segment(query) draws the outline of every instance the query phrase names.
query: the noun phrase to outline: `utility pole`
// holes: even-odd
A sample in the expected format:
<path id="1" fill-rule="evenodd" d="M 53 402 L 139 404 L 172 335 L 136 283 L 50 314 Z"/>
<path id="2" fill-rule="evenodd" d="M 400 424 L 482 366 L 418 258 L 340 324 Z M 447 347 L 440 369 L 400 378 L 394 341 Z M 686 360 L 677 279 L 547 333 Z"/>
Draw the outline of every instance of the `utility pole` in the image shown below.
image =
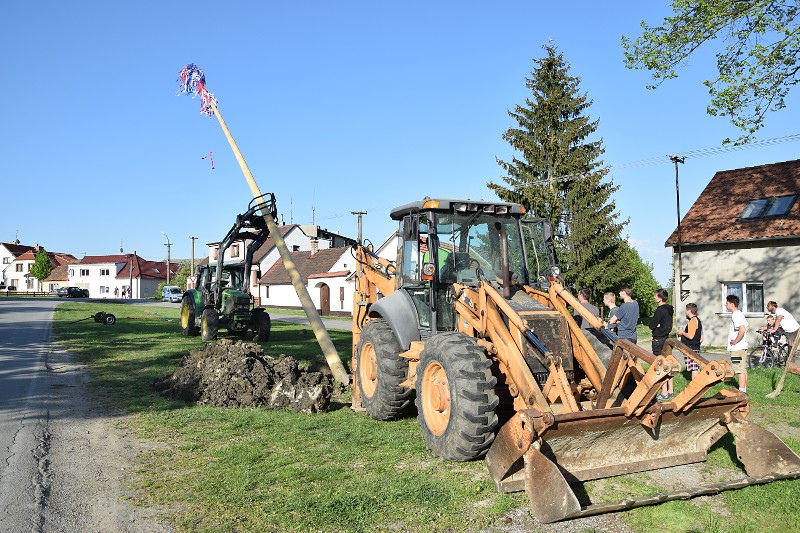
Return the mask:
<path id="1" fill-rule="evenodd" d="M 357 236 L 358 244 L 362 244 L 362 216 L 368 214 L 367 211 L 351 211 L 351 214 L 357 215 L 358 219 L 358 232 Z"/>
<path id="2" fill-rule="evenodd" d="M 191 249 L 191 267 L 190 276 L 194 276 L 195 270 L 195 241 L 199 238 L 192 236 L 188 237 L 190 238 L 192 242 Z"/>
<path id="3" fill-rule="evenodd" d="M 169 285 L 170 281 L 170 258 L 171 244 L 168 236 L 163 230 L 162 233 L 166 238 L 168 242 L 164 245 L 167 247 L 167 258 L 166 262 L 167 268 L 167 275 L 166 284 Z"/>
<path id="4" fill-rule="evenodd" d="M 136 251 L 134 250 L 133 254 L 128 254 L 130 255 L 130 259 L 129 280 L 128 297 L 132 299 L 132 290 L 133 286 L 132 282 L 133 278 L 133 259 L 136 255 Z"/>
<path id="5" fill-rule="evenodd" d="M 682 269 L 682 244 L 681 221 L 679 186 L 679 164 L 684 164 L 685 157 L 674 155 L 670 155 L 668 159 L 675 164 L 676 204 L 677 208 L 677 245 L 678 267 L 678 274 L 677 278 L 678 294 L 682 302 L 689 296 L 690 291 L 682 288 L 684 282 L 690 279 L 688 275 L 684 276 Z"/>

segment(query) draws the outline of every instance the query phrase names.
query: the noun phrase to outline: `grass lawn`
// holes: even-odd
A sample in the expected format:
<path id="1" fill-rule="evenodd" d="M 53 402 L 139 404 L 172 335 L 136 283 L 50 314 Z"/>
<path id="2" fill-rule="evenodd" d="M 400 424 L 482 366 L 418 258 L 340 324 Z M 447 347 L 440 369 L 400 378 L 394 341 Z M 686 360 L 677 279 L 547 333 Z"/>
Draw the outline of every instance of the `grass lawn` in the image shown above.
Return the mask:
<path id="1" fill-rule="evenodd" d="M 438 460 L 426 450 L 414 417 L 383 423 L 349 410 L 346 397 L 336 397 L 329 413 L 311 415 L 282 411 L 201 407 L 159 397 L 150 387 L 152 380 L 174 371 L 185 354 L 203 344 L 199 337 L 187 338 L 179 335 L 178 308 L 119 304 L 65 302 L 59 306 L 53 322 L 56 335 L 89 369 L 93 391 L 112 409 L 129 413 L 128 422 L 139 437 L 157 443 L 138 459 L 137 483 L 132 487 L 134 504 L 163 510 L 163 517 L 181 531 L 477 531 L 504 528 L 504 518 L 513 510 L 528 507 L 526 494 L 498 494 L 483 462 L 449 463 Z M 794 480 L 723 493 L 717 496 L 638 509 L 618 514 L 615 519 L 635 531 L 793 531 L 800 512 L 800 481 Z M 790 376 L 778 400 L 764 398 L 778 380 L 777 371 L 759 369 L 751 373 L 749 388 L 752 399 L 752 418 L 788 432 L 780 435 L 796 451 L 800 451 L 799 432 L 800 378 Z M 323 357 L 310 328 L 274 321 L 271 341 L 264 344 L 265 353 L 276 356 L 284 353 L 306 363 Z M 587 493 L 602 502 L 664 490 L 658 478 L 645 473 L 583 484 Z M 692 467 L 705 470 L 734 468 L 732 439 L 724 438 L 714 448 L 707 463 Z M 350 364 L 350 331 L 329 331 L 345 365 Z M 72 322 L 101 310 L 114 313 L 119 321 L 112 327 L 88 321 Z M 676 390 L 686 381 L 676 377 Z"/>

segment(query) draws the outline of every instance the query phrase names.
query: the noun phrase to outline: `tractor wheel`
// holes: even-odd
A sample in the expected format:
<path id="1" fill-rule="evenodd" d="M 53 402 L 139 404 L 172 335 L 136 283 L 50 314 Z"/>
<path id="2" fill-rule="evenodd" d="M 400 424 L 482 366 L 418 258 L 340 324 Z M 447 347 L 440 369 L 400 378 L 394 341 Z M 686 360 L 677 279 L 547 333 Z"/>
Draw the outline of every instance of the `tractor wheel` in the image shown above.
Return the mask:
<path id="1" fill-rule="evenodd" d="M 217 335 L 219 318 L 217 311 L 213 308 L 207 308 L 203 310 L 201 321 L 201 338 L 205 341 L 210 341 L 215 339 Z"/>
<path id="2" fill-rule="evenodd" d="M 271 320 L 269 314 L 262 309 L 257 309 L 253 311 L 254 336 L 254 340 L 258 342 L 267 342 L 269 339 L 271 331 Z"/>
<path id="3" fill-rule="evenodd" d="M 497 382 L 490 371 L 491 361 L 469 336 L 458 332 L 439 333 L 426 343 L 420 357 L 416 381 L 418 418 L 426 445 L 433 454 L 444 459 L 458 461 L 470 460 L 485 454 L 494 438 L 494 429 L 498 421 L 495 411 L 499 402 L 497 395 L 493 389 Z"/>
<path id="4" fill-rule="evenodd" d="M 180 314 L 180 324 L 181 334 L 185 336 L 196 336 L 198 332 L 196 325 L 196 312 L 194 299 L 187 293 L 182 299 Z"/>
<path id="5" fill-rule="evenodd" d="M 111 325 L 115 324 L 116 320 L 116 319 L 115 315 L 108 313 L 104 315 L 104 323 L 107 325 Z"/>
<path id="6" fill-rule="evenodd" d="M 399 385 L 408 377 L 408 360 L 399 356 L 402 349 L 391 328 L 384 319 L 369 321 L 362 330 L 357 348 L 356 371 L 362 404 L 372 419 L 380 420 L 390 420 L 398 418 L 410 404 L 413 390 Z"/>

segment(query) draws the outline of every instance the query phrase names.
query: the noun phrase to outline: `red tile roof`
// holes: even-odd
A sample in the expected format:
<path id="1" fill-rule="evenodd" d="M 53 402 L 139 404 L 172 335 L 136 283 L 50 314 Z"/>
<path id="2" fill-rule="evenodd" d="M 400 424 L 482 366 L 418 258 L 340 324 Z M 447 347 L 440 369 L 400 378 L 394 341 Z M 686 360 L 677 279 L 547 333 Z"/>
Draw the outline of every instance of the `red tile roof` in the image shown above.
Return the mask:
<path id="1" fill-rule="evenodd" d="M 786 215 L 764 219 L 739 219 L 750 200 L 788 195 L 800 193 L 800 159 L 784 162 L 717 172 L 681 221 L 681 244 L 694 244 L 789 238 L 800 236 L 800 200 L 796 201 Z M 677 228 L 666 241 L 665 246 L 675 246 L 677 242 Z"/>
<path id="2" fill-rule="evenodd" d="M 47 252 L 51 263 L 51 267 L 55 268 L 61 265 L 65 265 L 69 263 L 74 263 L 78 261 L 73 255 L 56 252 Z M 31 261 L 35 261 L 37 251 L 31 249 L 21 254 L 14 259 L 24 261 L 26 260 Z"/>
<path id="3" fill-rule="evenodd" d="M 24 245 L 20 245 L 15 243 L 0 243 L 7 248 L 10 253 L 16 257 L 27 251 L 33 250 L 33 247 Z"/>
<path id="4" fill-rule="evenodd" d="M 311 277 L 322 275 L 331 276 L 330 270 L 336 263 L 341 258 L 342 254 L 349 252 L 349 248 L 331 248 L 319 250 L 315 255 L 310 251 L 300 251 L 291 253 L 292 258 L 304 283 Z M 281 258 L 265 273 L 261 276 L 260 285 L 282 285 L 291 284 L 291 280 Z"/>
<path id="5" fill-rule="evenodd" d="M 48 282 L 63 281 L 65 282 L 68 281 L 68 265 L 64 264 L 56 267 L 52 270 L 50 275 L 44 281 Z"/>

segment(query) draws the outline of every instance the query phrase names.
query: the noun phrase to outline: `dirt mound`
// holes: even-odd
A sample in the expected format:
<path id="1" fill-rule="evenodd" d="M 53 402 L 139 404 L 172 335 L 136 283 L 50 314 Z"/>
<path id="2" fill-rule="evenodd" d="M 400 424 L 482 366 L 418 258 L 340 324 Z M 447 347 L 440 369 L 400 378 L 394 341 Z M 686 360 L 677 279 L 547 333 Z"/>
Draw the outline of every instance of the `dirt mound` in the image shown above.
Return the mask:
<path id="1" fill-rule="evenodd" d="M 191 351 L 183 360 L 180 367 L 170 374 L 154 381 L 153 387 L 163 396 L 202 404 L 225 407 L 259 406 L 270 409 L 289 408 L 299 412 L 320 412 L 328 409 L 332 393 L 331 381 L 320 372 L 299 371 L 297 360 L 284 355 L 276 359 L 265 355 L 260 345 L 256 343 L 222 339 Z"/>

